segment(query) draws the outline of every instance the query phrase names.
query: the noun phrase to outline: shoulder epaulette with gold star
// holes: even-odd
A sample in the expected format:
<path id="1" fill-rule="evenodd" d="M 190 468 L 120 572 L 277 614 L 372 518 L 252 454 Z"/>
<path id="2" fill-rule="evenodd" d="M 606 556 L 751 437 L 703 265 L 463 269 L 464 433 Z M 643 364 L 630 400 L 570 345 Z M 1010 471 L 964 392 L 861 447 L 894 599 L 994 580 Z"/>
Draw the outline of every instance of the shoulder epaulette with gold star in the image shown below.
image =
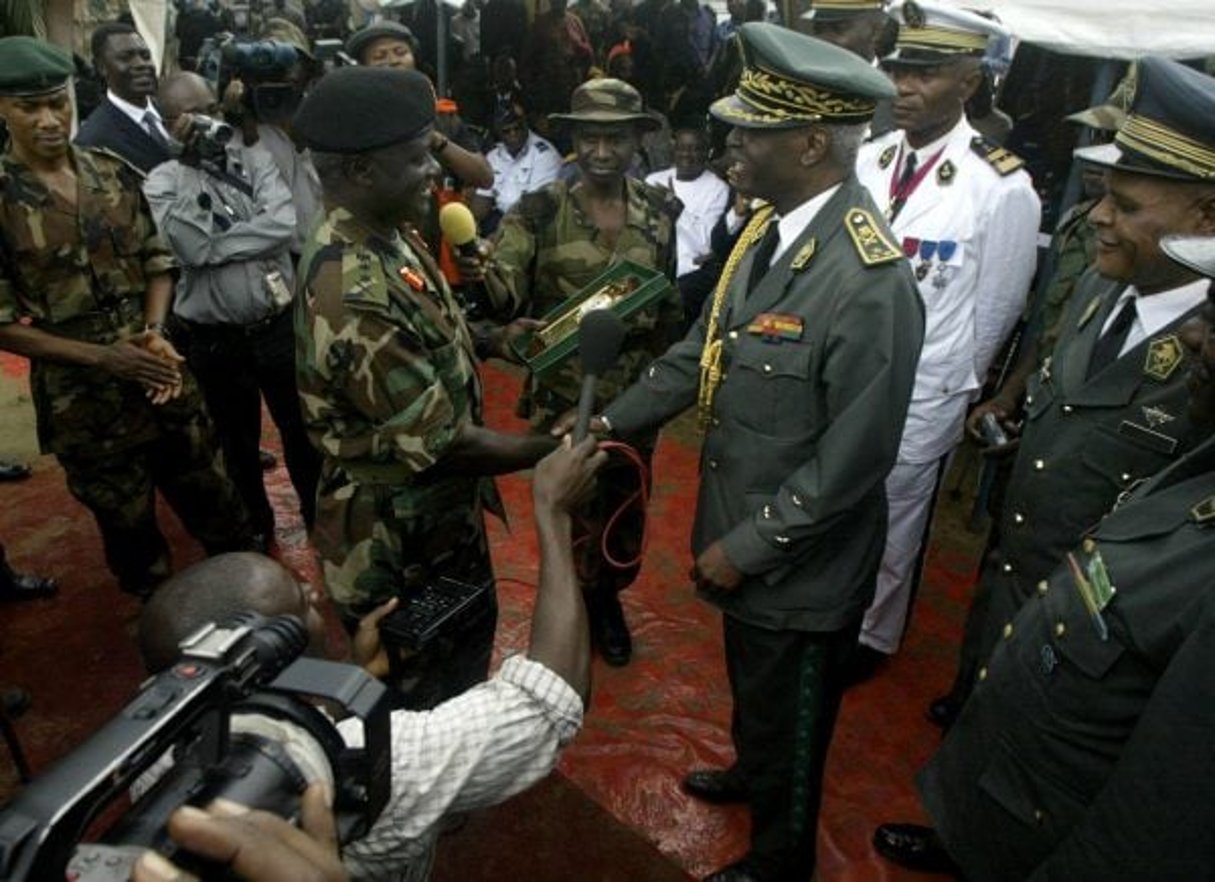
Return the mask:
<path id="1" fill-rule="evenodd" d="M 983 159 L 1001 176 L 1006 176 L 1024 166 L 1024 160 L 1015 154 L 981 136 L 977 136 L 971 140 L 972 150 Z"/>
<path id="2" fill-rule="evenodd" d="M 845 225 L 860 258 L 868 266 L 880 265 L 903 259 L 903 253 L 889 237 L 871 214 L 864 209 L 852 208 L 847 211 Z"/>

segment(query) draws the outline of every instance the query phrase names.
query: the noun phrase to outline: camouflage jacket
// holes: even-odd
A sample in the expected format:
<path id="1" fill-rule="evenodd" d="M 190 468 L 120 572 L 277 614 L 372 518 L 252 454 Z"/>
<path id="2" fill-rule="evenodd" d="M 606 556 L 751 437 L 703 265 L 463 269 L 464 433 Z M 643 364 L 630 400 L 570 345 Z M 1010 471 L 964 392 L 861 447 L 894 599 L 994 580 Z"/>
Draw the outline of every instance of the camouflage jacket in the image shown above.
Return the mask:
<path id="1" fill-rule="evenodd" d="M 73 146 L 72 157 L 77 175 L 77 205 L 66 204 L 9 154 L 0 157 L 0 316 L 0 325 L 29 318 L 36 327 L 53 334 L 105 345 L 143 329 L 143 299 L 149 277 L 171 271 L 175 262 L 160 239 L 140 189 L 141 176 L 121 160 L 103 153 Z M 43 450 L 58 453 L 113 452 L 147 440 L 157 432 L 141 386 L 77 364 L 35 362 L 31 379 Z"/>
<path id="2" fill-rule="evenodd" d="M 597 228 L 582 207 L 579 183 L 556 182 L 523 197 L 504 218 L 496 238 L 493 262 L 486 281 L 492 299 L 512 315 L 541 317 L 589 284 L 615 261 L 624 259 L 663 271 L 672 280 L 675 275 L 675 223 L 683 206 L 669 190 L 626 178 L 628 193 L 627 219 L 613 250 L 602 242 Z M 677 290 L 672 287 L 666 295 L 632 316 L 617 367 L 601 377 L 597 388 L 599 403 L 609 401 L 635 381 L 643 368 L 677 339 L 682 324 L 682 307 Z M 538 380 L 532 377 L 519 404 L 519 415 L 530 418 L 534 426 L 542 426 L 578 402 L 582 376 L 576 356 Z"/>
<path id="3" fill-rule="evenodd" d="M 1040 358 L 1050 354 L 1059 336 L 1059 324 L 1080 279 L 1091 264 L 1095 249 L 1095 229 L 1088 224 L 1088 214 L 1096 204 L 1095 199 L 1076 204 L 1058 224 L 1051 244 L 1056 254 L 1054 272 L 1042 295 L 1039 348 Z"/>
<path id="4" fill-rule="evenodd" d="M 395 496 L 398 517 L 424 513 L 432 505 L 474 504 L 489 483 L 475 477 L 437 476 L 432 470 L 463 424 L 481 422 L 481 394 L 472 338 L 453 295 L 416 232 L 387 241 L 360 224 L 346 209 L 334 208 L 314 230 L 300 261 L 296 319 L 297 377 L 304 419 L 310 438 L 326 459 L 358 484 L 405 486 L 409 491 Z"/>

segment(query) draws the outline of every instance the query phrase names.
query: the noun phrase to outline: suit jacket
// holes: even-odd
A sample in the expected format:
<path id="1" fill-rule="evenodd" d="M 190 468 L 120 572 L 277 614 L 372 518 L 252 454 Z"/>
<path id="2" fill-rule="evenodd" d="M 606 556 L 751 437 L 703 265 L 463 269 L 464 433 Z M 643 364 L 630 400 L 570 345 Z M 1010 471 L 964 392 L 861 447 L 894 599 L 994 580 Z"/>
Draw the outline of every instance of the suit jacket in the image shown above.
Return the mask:
<path id="1" fill-rule="evenodd" d="M 1215 874 L 1215 659 L 1215 555 L 1211 554 L 1215 513 L 1215 440 L 1210 440 L 1133 493 L 1072 553 L 1090 585 L 1101 568 L 1117 591 L 1100 614 L 1107 638 L 1089 609 L 1067 564 L 1058 566 L 1012 624 L 939 752 L 920 777 L 924 802 L 948 848 L 971 882 L 1085 882 L 1089 880 L 1211 880 Z"/>
<path id="2" fill-rule="evenodd" d="M 981 156 L 975 145 L 978 134 L 963 117 L 949 134 L 936 164 L 928 170 L 891 225 L 895 238 L 909 254 L 926 310 L 925 337 L 899 461 L 922 462 L 938 460 L 959 441 L 968 401 L 981 386 L 994 358 L 1020 316 L 1036 264 L 1040 204 L 1028 175 L 1012 158 L 998 170 L 985 149 Z M 891 201 L 892 180 L 900 173 L 899 155 L 908 151 L 903 131 L 896 131 L 862 146 L 856 172 L 880 208 L 886 211 Z M 932 158 L 919 154 L 921 167 Z"/>
<path id="3" fill-rule="evenodd" d="M 145 174 L 161 163 L 171 158 L 167 148 L 155 140 L 141 127 L 106 98 L 80 126 L 75 142 L 82 146 L 106 148 L 122 158 Z"/>
<path id="4" fill-rule="evenodd" d="M 1185 359 L 1178 335 L 1181 325 L 1200 310 L 1199 305 L 1137 345 L 1092 378 L 1085 379 L 1092 350 L 1125 285 L 1104 279 L 1091 270 L 1080 282 L 1061 321 L 1059 339 L 1052 356 L 1029 382 L 1026 400 L 1026 422 L 1004 503 L 1000 529 L 1000 554 L 985 573 L 982 591 L 991 597 L 986 627 L 975 657 L 984 660 L 999 638 L 999 632 L 1079 539 L 1111 509 L 1120 495 L 1168 465 L 1200 441 L 1188 417 Z"/>
<path id="5" fill-rule="evenodd" d="M 738 265 L 721 315 L 722 377 L 702 447 L 700 487 L 692 541 L 694 554 L 720 539 L 731 562 L 748 577 L 736 592 L 706 598 L 740 620 L 763 627 L 821 631 L 838 629 L 857 620 L 872 598 L 873 579 L 884 544 L 886 513 L 884 480 L 895 459 L 923 333 L 923 313 L 913 278 L 863 186 L 850 177 L 753 288 L 747 290 L 755 245 Z M 700 357 L 706 333 L 707 308 L 685 338 L 647 369 L 640 380 L 605 411 L 617 433 L 629 437 L 655 427 L 697 401 Z M 853 223 L 867 214 L 876 250 L 866 255 Z M 778 319 L 786 331 L 771 332 L 771 319 Z"/>

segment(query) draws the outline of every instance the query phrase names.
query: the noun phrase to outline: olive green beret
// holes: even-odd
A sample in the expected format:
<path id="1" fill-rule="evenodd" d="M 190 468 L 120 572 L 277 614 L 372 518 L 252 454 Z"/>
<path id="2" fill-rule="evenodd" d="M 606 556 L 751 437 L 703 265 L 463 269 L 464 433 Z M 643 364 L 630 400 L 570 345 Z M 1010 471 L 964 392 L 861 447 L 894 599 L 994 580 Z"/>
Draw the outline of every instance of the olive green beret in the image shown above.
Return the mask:
<path id="1" fill-rule="evenodd" d="M 64 86 L 75 70 L 71 57 L 58 47 L 44 41 L 28 36 L 0 37 L 0 96 L 34 96 L 56 91 Z"/>

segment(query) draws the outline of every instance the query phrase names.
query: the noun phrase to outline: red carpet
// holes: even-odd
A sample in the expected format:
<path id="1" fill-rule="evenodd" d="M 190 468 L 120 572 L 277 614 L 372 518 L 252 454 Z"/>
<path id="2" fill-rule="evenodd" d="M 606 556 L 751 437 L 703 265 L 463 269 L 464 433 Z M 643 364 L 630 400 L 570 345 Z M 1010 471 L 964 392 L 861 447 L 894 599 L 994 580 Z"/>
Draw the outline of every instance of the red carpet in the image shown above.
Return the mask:
<path id="1" fill-rule="evenodd" d="M 477 815 L 459 832 L 443 840 L 439 880 L 663 880 L 704 874 L 745 852 L 748 823 L 744 809 L 708 807 L 682 795 L 678 781 L 689 767 L 729 763 L 729 700 L 720 645 L 720 617 L 694 597 L 688 579 L 688 538 L 696 485 L 696 449 L 677 432 L 665 436 L 656 456 L 649 545 L 641 579 L 624 597 L 636 645 L 633 664 L 618 670 L 596 663 L 594 697 L 585 730 L 561 761 L 560 776 L 498 809 Z M 55 600 L 5 607 L 0 613 L 0 683 L 30 687 L 36 704 L 17 726 L 36 769 L 65 753 L 127 701 L 141 678 L 130 631 L 138 608 L 111 583 L 92 520 L 67 494 L 53 459 L 37 459 L 32 480 L 0 487 L 0 533 L 16 566 L 59 577 L 63 589 Z M 922 818 L 912 785 L 913 774 L 939 742 L 939 732 L 923 719 L 923 708 L 949 679 L 974 562 L 959 529 L 946 529 L 949 539 L 933 551 L 906 647 L 887 670 L 846 697 L 829 764 L 820 843 L 820 881 L 917 879 L 923 876 L 898 871 L 874 855 L 868 839 L 876 822 Z M 503 608 L 497 642 L 503 654 L 524 648 L 537 573 L 526 475 L 501 481 L 511 521 L 509 530 L 496 522 L 491 529 Z M 280 557 L 306 577 L 315 579 L 315 567 L 301 530 L 287 476 L 281 466 L 268 475 L 279 520 Z M 487 369 L 488 422 L 498 427 L 520 428 L 510 413 L 518 381 L 504 371 Z M 180 567 L 201 555 L 167 511 L 164 520 Z M 12 768 L 0 757 L 0 797 L 16 787 Z M 24 373 L 20 360 L 0 357 L 4 383 Z M 340 634 L 333 628 L 331 646 L 340 651 Z M 942 520 L 961 518 L 945 505 Z"/>

